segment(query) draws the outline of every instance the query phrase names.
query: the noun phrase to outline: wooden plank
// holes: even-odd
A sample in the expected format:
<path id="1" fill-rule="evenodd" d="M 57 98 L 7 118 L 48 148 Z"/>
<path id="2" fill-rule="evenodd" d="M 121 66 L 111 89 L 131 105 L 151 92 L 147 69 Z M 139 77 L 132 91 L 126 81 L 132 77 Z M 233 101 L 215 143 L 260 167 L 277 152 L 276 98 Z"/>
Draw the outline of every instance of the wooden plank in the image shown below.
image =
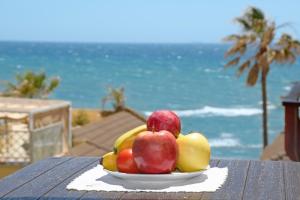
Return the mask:
<path id="1" fill-rule="evenodd" d="M 218 167 L 218 165 L 220 162 L 220 160 L 218 159 L 212 159 L 210 162 L 210 166 L 211 168 L 216 167 Z M 203 199 L 207 198 L 208 194 L 204 192 L 200 194 L 202 195 L 200 196 L 201 198 L 199 199 Z"/>
<path id="2" fill-rule="evenodd" d="M 110 149 L 113 150 L 113 145 L 116 139 L 124 133 L 142 124 L 138 121 L 131 121 L 133 122 L 128 122 L 122 126 L 116 127 L 115 127 L 109 131 L 109 133 L 105 134 L 109 137 L 102 137 L 94 138 L 93 140 L 89 140 L 89 142 L 94 143 L 94 144 L 106 149 Z"/>
<path id="3" fill-rule="evenodd" d="M 80 128 L 81 134 L 79 135 L 74 135 L 74 139 L 73 143 L 78 143 L 91 139 L 95 137 L 95 135 L 102 135 L 110 130 L 116 125 L 122 125 L 122 123 L 125 123 L 126 119 L 124 118 L 125 119 L 121 118 L 123 119 L 118 119 L 110 121 L 111 120 L 107 121 L 110 123 L 104 124 L 103 125 L 102 120 L 94 124 L 96 125 L 92 125 L 93 127 L 92 131 L 89 126 Z"/>
<path id="4" fill-rule="evenodd" d="M 108 126 L 110 126 L 116 123 L 123 123 L 123 121 L 125 121 L 128 116 L 128 114 L 124 112 L 123 112 L 119 114 L 114 114 L 113 116 L 109 117 L 106 118 L 98 122 L 93 123 L 89 125 L 84 126 L 75 130 L 74 131 L 74 138 L 83 139 L 87 137 L 88 137 L 88 133 L 102 128 Z"/>
<path id="5" fill-rule="evenodd" d="M 89 124 L 82 127 L 74 130 L 74 135 L 75 137 L 79 136 L 84 133 L 87 132 L 92 131 L 99 126 L 103 126 L 109 124 L 116 119 L 126 115 L 128 114 L 124 112 L 120 112 L 104 118 L 101 121 Z"/>
<path id="6" fill-rule="evenodd" d="M 109 151 L 102 149 L 94 148 L 92 151 L 86 152 L 84 156 L 91 156 L 98 157 L 98 159 L 101 159 L 99 158 L 108 152 Z"/>
<path id="7" fill-rule="evenodd" d="M 105 126 L 102 126 L 100 130 L 105 133 L 112 130 L 119 128 L 123 129 L 121 130 L 124 131 L 128 131 L 127 127 L 126 129 L 122 128 L 125 127 L 132 122 L 138 123 L 138 125 L 143 124 L 145 124 L 138 119 L 130 115 L 125 118 L 121 119 L 118 119 L 114 121 L 111 121 L 111 123 Z M 88 137 L 88 139 L 93 139 L 95 138 L 93 134 L 90 134 L 91 137 Z"/>
<path id="8" fill-rule="evenodd" d="M 226 181 L 222 187 L 215 192 L 213 193 L 207 193 L 209 192 L 204 193 L 201 199 L 242 199 L 243 189 L 246 182 L 247 172 L 248 172 L 249 164 L 251 162 L 244 160 L 220 160 L 219 164 L 218 162 L 218 167 L 222 168 L 223 167 L 228 167 L 228 176 Z"/>
<path id="9" fill-rule="evenodd" d="M 88 152 L 95 150 L 95 146 L 92 145 L 87 143 L 83 143 L 79 145 L 78 145 L 70 150 L 70 154 L 74 156 L 85 156 L 87 153 Z"/>
<path id="10" fill-rule="evenodd" d="M 31 165 L 27 166 L 21 170 L 15 173 L 0 180 L 0 198 L 9 193 L 15 190 L 37 177 L 43 174 L 57 166 L 61 165 L 71 159 L 71 157 L 64 157 L 60 158 L 50 158 L 40 161 L 37 162 Z"/>
<path id="11" fill-rule="evenodd" d="M 285 199 L 285 195 L 283 177 L 283 163 L 279 162 L 271 161 L 251 161 L 247 180 L 244 191 L 243 198 L 246 199 L 255 199 L 259 200 L 270 199 L 274 200 L 279 199 Z"/>
<path id="12" fill-rule="evenodd" d="M 0 191 L 6 190 L 7 195 L 1 194 L 6 199 L 30 198 L 33 199 L 77 199 L 82 197 L 82 199 L 175 199 L 300 199 L 300 193 L 299 189 L 300 181 L 300 163 L 286 162 L 275 162 L 269 161 L 265 162 L 257 161 L 252 161 L 212 160 L 210 164 L 212 168 L 213 166 L 223 167 L 227 166 L 229 169 L 229 175 L 225 183 L 222 188 L 213 193 L 147 193 L 139 192 L 135 193 L 117 192 L 96 192 L 74 191 L 67 191 L 65 188 L 69 182 L 85 171 L 93 167 L 98 161 L 97 157 L 91 158 L 83 157 L 69 158 L 52 158 L 38 162 L 34 165 L 28 166 L 23 170 L 0 181 Z M 9 189 L 10 185 L 15 186 Z"/>
<path id="13" fill-rule="evenodd" d="M 93 142 L 100 145 L 107 141 L 111 141 L 113 137 L 117 137 L 121 135 L 131 129 L 137 127 L 135 126 L 141 125 L 140 121 L 131 121 L 131 122 L 126 120 L 125 122 L 124 120 L 124 124 L 116 124 L 108 128 L 109 127 L 106 127 L 98 131 L 93 133 L 93 138 L 90 138 L 86 139 L 90 142 Z M 101 141 L 98 141 L 99 140 Z"/>
<path id="14" fill-rule="evenodd" d="M 210 164 L 211 169 L 213 167 L 217 167 L 220 161 L 219 159 L 211 159 Z"/>
<path id="15" fill-rule="evenodd" d="M 211 168 L 216 167 L 218 167 L 218 165 L 220 162 L 220 160 L 218 159 L 214 159 L 210 160 L 210 166 Z M 201 194 L 199 199 L 206 199 L 207 198 L 209 194 L 208 194 L 204 192 L 202 193 Z M 188 197 L 187 199 L 189 199 Z"/>
<path id="16" fill-rule="evenodd" d="M 86 138 L 87 142 L 82 144 L 78 145 L 71 149 L 71 153 L 72 155 L 87 156 L 98 156 L 102 155 L 102 154 L 113 150 L 113 145 L 115 140 L 121 135 L 127 131 L 139 125 L 144 124 L 140 120 L 136 120 L 134 117 L 130 116 L 131 117 L 126 120 L 121 123 L 123 124 L 119 124 L 112 122 L 110 126 L 104 127 L 101 129 L 89 133 L 89 136 L 91 139 Z M 98 153 L 96 152 L 100 152 L 100 154 Z"/>
<path id="17" fill-rule="evenodd" d="M 168 193 L 164 192 L 132 192 L 128 193 L 125 193 L 122 197 L 121 199 L 132 199 L 136 200 L 145 199 L 147 200 L 152 199 L 171 200 L 185 199 L 198 200 L 201 198 L 201 193 L 187 193 L 177 192 L 179 193 L 173 192 Z"/>
<path id="18" fill-rule="evenodd" d="M 119 199 L 126 193 L 124 192 L 109 192 L 93 191 L 89 191 L 83 195 L 80 199 L 81 200 L 96 200 L 113 199 Z"/>
<path id="19" fill-rule="evenodd" d="M 283 162 L 284 179 L 285 187 L 285 191 L 286 199 L 289 200 L 296 200 L 296 199 L 300 200 L 300 192 L 299 188 L 300 184 L 300 163 L 298 162 L 291 162 L 285 161 L 287 162 Z"/>
<path id="20" fill-rule="evenodd" d="M 100 126 L 96 129 L 92 131 L 88 132 L 85 133 L 85 134 L 78 138 L 74 138 L 75 142 L 80 143 L 80 141 L 92 141 L 96 139 L 101 137 L 104 140 L 110 138 L 110 134 L 107 133 L 109 133 L 115 129 L 122 128 L 121 134 L 131 129 L 129 128 L 124 128 L 127 126 L 128 122 L 128 120 L 133 121 L 137 121 L 135 117 L 134 119 L 131 115 L 130 118 L 121 120 L 111 121 L 111 123 L 105 126 Z M 101 123 L 100 121 L 99 123 Z"/>
<path id="21" fill-rule="evenodd" d="M 85 165 L 79 168 L 78 167 L 78 171 L 68 178 L 53 188 L 41 197 L 41 199 L 65 199 L 77 199 L 84 195 L 86 192 L 86 191 L 66 190 L 66 186 L 73 180 L 83 173 L 90 169 L 94 168 L 99 162 L 98 158 L 96 157 L 95 157 L 91 159 L 94 160 L 92 159 L 96 160 L 90 164 L 86 166 Z"/>
<path id="22" fill-rule="evenodd" d="M 95 162 L 95 158 L 87 157 L 75 157 L 65 162 L 61 165 L 59 165 L 50 170 L 43 174 L 37 177 L 31 181 L 10 193 L 6 196 L 3 196 L 7 199 L 26 198 L 37 199 L 71 176 L 84 166 L 87 166 L 92 163 Z"/>

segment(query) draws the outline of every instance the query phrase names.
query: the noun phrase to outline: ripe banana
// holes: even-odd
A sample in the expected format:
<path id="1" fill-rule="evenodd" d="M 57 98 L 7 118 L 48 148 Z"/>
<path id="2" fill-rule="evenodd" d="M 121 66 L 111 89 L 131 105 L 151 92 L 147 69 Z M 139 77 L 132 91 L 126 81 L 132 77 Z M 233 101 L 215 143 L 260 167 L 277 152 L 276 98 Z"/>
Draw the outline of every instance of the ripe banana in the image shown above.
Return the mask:
<path id="1" fill-rule="evenodd" d="M 145 125 L 141 125 L 135 128 L 130 130 L 127 132 L 123 134 L 118 138 L 117 139 L 114 144 L 114 153 L 116 154 L 122 150 L 126 148 L 132 148 L 133 143 L 136 136 L 140 133 L 147 130 L 147 126 L 144 124 Z"/>
<path id="2" fill-rule="evenodd" d="M 102 164 L 105 170 L 106 169 L 112 171 L 117 171 L 117 165 L 116 161 L 117 159 L 117 155 L 113 152 L 109 152 L 102 156 L 102 161 L 101 165 Z"/>

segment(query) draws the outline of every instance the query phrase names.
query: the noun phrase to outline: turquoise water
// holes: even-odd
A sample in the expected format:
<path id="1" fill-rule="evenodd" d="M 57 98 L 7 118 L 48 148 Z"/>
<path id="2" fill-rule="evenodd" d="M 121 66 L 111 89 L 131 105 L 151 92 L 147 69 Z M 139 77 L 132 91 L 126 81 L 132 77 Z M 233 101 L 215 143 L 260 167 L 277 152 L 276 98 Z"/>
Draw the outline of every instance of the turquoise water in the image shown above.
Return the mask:
<path id="1" fill-rule="evenodd" d="M 237 78 L 234 69 L 224 69 L 224 53 L 228 46 L 216 44 L 83 44 L 61 43 L 30 43 L 0 42 L 0 80 L 13 80 L 15 73 L 27 70 L 44 71 L 51 75 L 59 75 L 62 81 L 60 86 L 50 98 L 58 98 L 72 101 L 73 107 L 81 107 L 100 108 L 100 99 L 106 94 L 105 87 L 110 86 L 124 86 L 126 90 L 127 105 L 146 115 L 157 109 L 170 109 L 176 111 L 182 120 L 183 132 L 202 131 L 208 138 L 212 147 L 212 157 L 252 159 L 258 159 L 261 152 L 261 116 L 260 89 L 259 85 L 251 88 L 245 86 L 245 77 Z M 285 95 L 288 91 L 292 82 L 300 79 L 300 63 L 298 62 L 293 66 L 273 66 L 268 79 L 269 109 L 269 132 L 271 141 L 283 128 L 283 110 L 280 100 L 280 96 Z"/>

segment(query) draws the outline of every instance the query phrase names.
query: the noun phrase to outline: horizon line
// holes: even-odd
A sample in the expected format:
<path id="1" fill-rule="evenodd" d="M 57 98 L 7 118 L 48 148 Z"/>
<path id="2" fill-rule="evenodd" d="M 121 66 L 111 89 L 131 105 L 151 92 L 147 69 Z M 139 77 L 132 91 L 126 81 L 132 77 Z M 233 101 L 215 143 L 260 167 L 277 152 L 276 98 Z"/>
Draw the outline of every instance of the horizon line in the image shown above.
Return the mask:
<path id="1" fill-rule="evenodd" d="M 183 44 L 181 45 L 188 44 L 196 44 L 215 45 L 224 45 L 229 43 L 221 42 L 178 42 L 145 42 L 123 41 L 80 41 L 56 41 L 48 40 L 50 41 L 44 40 L 1 40 L 0 38 L 0 43 L 11 43 L 15 42 L 16 43 L 53 43 L 60 44 L 58 43 L 64 44 L 62 43 L 69 44 L 67 43 L 78 44 L 134 44 L 138 45 L 157 44 L 168 44 L 173 45 L 171 44 L 178 45 Z"/>

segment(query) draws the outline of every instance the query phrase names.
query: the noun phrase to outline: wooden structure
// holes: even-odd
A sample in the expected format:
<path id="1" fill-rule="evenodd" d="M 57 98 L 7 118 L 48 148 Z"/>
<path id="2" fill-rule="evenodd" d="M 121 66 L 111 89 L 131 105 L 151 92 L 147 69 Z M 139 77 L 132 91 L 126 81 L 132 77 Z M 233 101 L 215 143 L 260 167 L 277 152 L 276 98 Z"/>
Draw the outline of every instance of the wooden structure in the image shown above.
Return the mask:
<path id="1" fill-rule="evenodd" d="M 0 97 L 0 166 L 7 165 L 24 165 L 51 156 L 66 153 L 71 146 L 71 114 L 70 112 L 71 106 L 69 102 L 56 100 L 42 100 L 18 98 L 8 98 Z"/>
<path id="2" fill-rule="evenodd" d="M 284 132 L 285 136 L 284 141 L 284 145 L 287 156 L 292 160 L 296 161 L 300 161 L 300 128 L 299 111 L 300 101 L 299 103 L 300 91 L 300 82 L 296 82 L 293 86 L 289 94 L 285 97 L 284 98 L 282 103 L 285 109 L 285 123 Z"/>
<path id="3" fill-rule="evenodd" d="M 287 160 L 300 161 L 300 128 L 299 109 L 300 103 L 299 99 L 300 95 L 300 82 L 295 82 L 291 90 L 288 95 L 282 98 L 282 103 L 284 107 L 285 121 L 284 132 L 280 134 L 275 138 L 274 142 L 266 147 L 263 152 L 261 158 L 263 160 Z"/>
<path id="4" fill-rule="evenodd" d="M 292 160 L 296 161 L 300 161 L 300 129 L 299 110 L 300 102 L 295 100 L 286 100 L 282 102 L 285 108 L 285 126 L 284 130 L 285 134 L 285 142 L 284 144 L 286 153 L 289 157 Z"/>
<path id="5" fill-rule="evenodd" d="M 300 163 L 295 162 L 269 161 L 229 160 L 212 160 L 210 164 L 213 167 L 228 167 L 228 176 L 226 181 L 222 187 L 215 192 L 205 193 L 185 193 L 181 192 L 169 193 L 119 192 L 71 191 L 66 190 L 66 186 L 75 178 L 84 172 L 96 166 L 99 161 L 99 157 L 62 157 L 60 158 L 50 158 L 40 161 L 21 170 L 12 175 L 0 180 L 0 199 L 57 199 L 55 200 L 64 199 L 136 199 L 197 199 L 201 200 L 208 199 L 226 199 L 230 200 L 249 199 L 270 199 L 274 200 L 281 199 L 300 199 L 300 193 L 299 187 L 300 183 Z"/>
<path id="6" fill-rule="evenodd" d="M 98 122 L 95 122 L 73 130 L 73 148 L 70 150 L 70 154 L 76 156 L 100 156 L 107 152 L 112 151 L 114 142 L 118 137 L 129 130 L 146 123 L 145 118 L 132 111 L 128 110 L 124 110 L 111 115 Z"/>

